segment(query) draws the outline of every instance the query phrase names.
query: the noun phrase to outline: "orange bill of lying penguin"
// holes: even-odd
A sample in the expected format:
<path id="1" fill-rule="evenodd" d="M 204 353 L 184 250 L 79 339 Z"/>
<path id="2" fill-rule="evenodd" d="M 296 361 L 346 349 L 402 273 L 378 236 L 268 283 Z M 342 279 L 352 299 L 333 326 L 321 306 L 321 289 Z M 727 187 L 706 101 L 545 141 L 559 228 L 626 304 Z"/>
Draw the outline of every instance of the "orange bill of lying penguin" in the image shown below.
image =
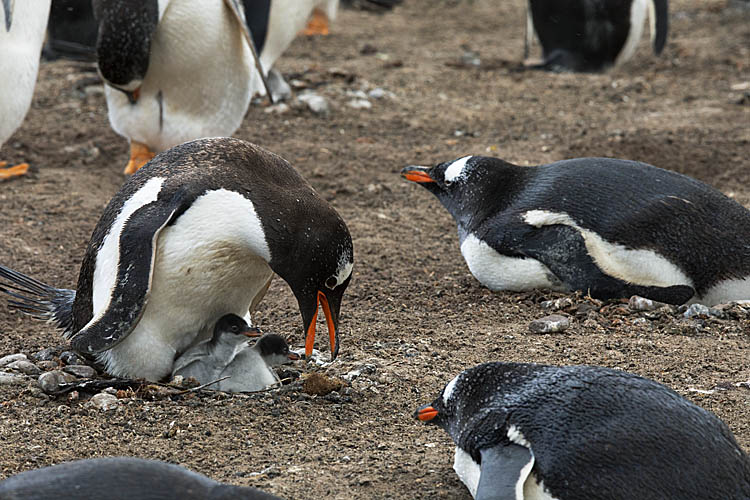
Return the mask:
<path id="1" fill-rule="evenodd" d="M 460 250 L 472 274 L 489 289 L 520 291 L 536 289 L 585 292 L 598 299 L 624 298 L 639 295 L 661 302 L 681 304 L 690 300 L 711 305 L 750 298 L 750 211 L 714 188 L 686 176 L 639 162 L 606 158 L 581 158 L 528 167 L 514 165 L 498 158 L 467 156 L 431 167 L 411 166 L 402 169 L 402 176 L 430 191 L 452 215 L 457 225 Z"/>
<path id="2" fill-rule="evenodd" d="M 250 321 L 251 308 L 262 300 L 275 273 L 287 283 L 296 297 L 306 333 L 306 354 L 312 354 L 318 310 L 322 304 L 328 328 L 332 358 L 337 356 L 340 311 L 343 295 L 352 277 L 353 247 L 348 228 L 337 212 L 283 158 L 244 141 L 228 138 L 212 138 L 185 143 L 163 153 L 133 175 L 110 202 L 96 226 L 82 262 L 76 290 L 55 288 L 0 265 L 0 289 L 13 296 L 10 306 L 56 323 L 78 351 L 95 355 L 111 375 L 160 381 L 171 373 L 175 358 L 195 345 L 212 337 L 216 320 L 230 313 Z"/>

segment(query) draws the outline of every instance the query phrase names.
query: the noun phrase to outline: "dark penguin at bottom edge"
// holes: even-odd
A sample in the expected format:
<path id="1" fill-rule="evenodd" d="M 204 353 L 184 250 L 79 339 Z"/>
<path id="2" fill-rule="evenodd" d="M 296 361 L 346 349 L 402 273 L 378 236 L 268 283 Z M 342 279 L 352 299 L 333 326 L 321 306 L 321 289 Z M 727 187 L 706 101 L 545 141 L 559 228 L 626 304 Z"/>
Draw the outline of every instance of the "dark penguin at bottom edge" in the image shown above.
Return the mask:
<path id="1" fill-rule="evenodd" d="M 142 499 L 175 500 L 280 500 L 280 498 L 257 489 L 224 484 L 179 466 L 158 461 L 129 457 L 111 457 L 75 461 L 24 472 L 0 482 L 0 500 L 57 500 L 63 498 L 67 500 L 123 500 Z"/>
<path id="2" fill-rule="evenodd" d="M 493 362 L 465 370 L 446 385 L 434 402 L 418 409 L 415 416 L 423 421 L 438 425 L 446 431 L 456 444 L 454 468 L 475 499 L 558 500 L 747 500 L 750 496 L 750 459 L 737 443 L 729 428 L 713 414 L 697 406 L 661 384 L 626 372 L 595 366 L 549 366 L 532 364 Z"/>
<path id="3" fill-rule="evenodd" d="M 560 161 L 545 165 L 522 167 L 494 157 L 467 156 L 431 167 L 409 166 L 401 172 L 406 179 L 420 184 L 437 197 L 457 223 L 461 252 L 472 274 L 489 289 L 520 291 L 545 288 L 561 291 L 581 291 L 599 299 L 626 298 L 639 295 L 661 302 L 680 304 L 690 300 L 711 305 L 750 298 L 750 211 L 712 187 L 689 177 L 640 162 L 607 158 L 583 158 Z"/>

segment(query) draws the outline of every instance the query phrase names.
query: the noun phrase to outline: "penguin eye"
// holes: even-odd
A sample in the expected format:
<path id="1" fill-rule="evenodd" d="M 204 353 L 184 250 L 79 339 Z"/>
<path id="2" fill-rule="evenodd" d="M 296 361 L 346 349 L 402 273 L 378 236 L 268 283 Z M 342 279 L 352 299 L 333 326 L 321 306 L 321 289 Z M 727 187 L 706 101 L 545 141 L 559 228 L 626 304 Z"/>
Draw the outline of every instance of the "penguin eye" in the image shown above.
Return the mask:
<path id="1" fill-rule="evenodd" d="M 452 185 L 453 181 L 448 180 L 444 180 L 444 184 L 446 187 L 450 187 Z"/>
<path id="2" fill-rule="evenodd" d="M 239 329 L 240 328 L 236 325 L 233 325 L 230 329 L 231 332 L 234 333 L 238 333 Z"/>
<path id="3" fill-rule="evenodd" d="M 328 288 L 332 290 L 337 286 L 338 282 L 337 277 L 335 276 L 331 276 L 326 280 L 325 285 Z"/>

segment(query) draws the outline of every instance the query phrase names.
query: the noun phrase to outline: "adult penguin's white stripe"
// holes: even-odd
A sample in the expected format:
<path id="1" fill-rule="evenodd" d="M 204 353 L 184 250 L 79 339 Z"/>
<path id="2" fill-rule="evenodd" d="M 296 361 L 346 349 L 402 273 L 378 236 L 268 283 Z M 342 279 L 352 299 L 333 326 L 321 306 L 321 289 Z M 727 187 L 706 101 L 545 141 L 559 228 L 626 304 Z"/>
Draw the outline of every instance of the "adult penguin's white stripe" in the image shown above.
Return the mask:
<path id="1" fill-rule="evenodd" d="M 97 253 L 92 285 L 93 317 L 83 330 L 100 319 L 109 306 L 116 283 L 120 252 L 120 235 L 125 224 L 131 215 L 140 208 L 155 201 L 158 197 L 165 179 L 161 177 L 155 177 L 150 179 L 124 203 L 109 231 L 103 240 L 102 244 Z"/>
<path id="2" fill-rule="evenodd" d="M 460 376 L 460 373 L 450 381 L 445 387 L 443 393 L 443 403 L 447 406 L 456 384 Z"/>
<path id="3" fill-rule="evenodd" d="M 465 168 L 467 161 L 473 156 L 469 155 L 454 161 L 451 165 L 446 168 L 444 175 L 444 180 L 447 182 L 452 182 L 461 177 L 463 174 L 464 166 Z"/>
<path id="4" fill-rule="evenodd" d="M 626 41 L 617 57 L 615 63 L 616 65 L 628 60 L 636 50 L 640 40 L 648 6 L 652 0 L 632 0 L 630 14 L 630 25 L 628 35 Z M 651 15 L 652 22 L 655 22 L 655 15 Z"/>

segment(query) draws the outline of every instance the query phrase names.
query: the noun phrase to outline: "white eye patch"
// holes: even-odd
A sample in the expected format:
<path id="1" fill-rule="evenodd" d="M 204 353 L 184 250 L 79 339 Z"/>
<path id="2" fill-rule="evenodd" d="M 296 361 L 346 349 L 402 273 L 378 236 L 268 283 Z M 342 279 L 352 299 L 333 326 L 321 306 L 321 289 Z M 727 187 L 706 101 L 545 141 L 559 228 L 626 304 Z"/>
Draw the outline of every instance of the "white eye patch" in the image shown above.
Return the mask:
<path id="1" fill-rule="evenodd" d="M 466 156 L 455 161 L 451 165 L 446 168 L 444 175 L 444 181 L 449 183 L 454 181 L 460 178 L 464 175 L 464 171 L 467 161 L 474 156 Z"/>

